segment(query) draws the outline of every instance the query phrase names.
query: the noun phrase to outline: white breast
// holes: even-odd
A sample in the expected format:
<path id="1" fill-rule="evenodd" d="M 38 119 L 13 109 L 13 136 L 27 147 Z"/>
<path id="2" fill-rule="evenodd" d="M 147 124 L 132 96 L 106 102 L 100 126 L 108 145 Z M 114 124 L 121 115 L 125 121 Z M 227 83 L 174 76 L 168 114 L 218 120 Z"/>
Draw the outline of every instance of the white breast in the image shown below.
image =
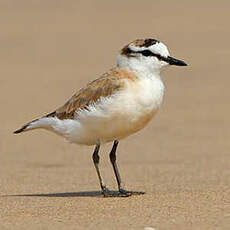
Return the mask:
<path id="1" fill-rule="evenodd" d="M 123 138 L 143 128 L 151 119 L 158 109 L 162 102 L 164 87 L 160 79 L 143 78 L 134 82 L 127 82 L 127 87 L 123 90 L 110 97 L 101 99 L 98 103 L 89 107 L 89 111 L 85 110 L 78 112 L 77 120 L 78 124 L 75 130 L 72 129 L 71 133 L 69 133 L 68 138 L 71 142 L 76 142 L 80 144 L 85 144 L 92 145 L 98 142 L 107 142 Z"/>
<path id="2" fill-rule="evenodd" d="M 76 111 L 77 113 L 77 120 L 68 119 L 64 120 L 60 120 L 57 118 L 43 118 L 41 122 L 46 123 L 46 128 L 64 137 L 71 142 L 86 145 L 94 145 L 99 142 L 107 142 L 121 139 L 140 130 L 150 121 L 161 105 L 164 91 L 164 86 L 160 78 L 154 77 L 143 76 L 134 81 L 127 80 L 125 83 L 126 87 L 122 90 L 109 97 L 103 98 L 96 103 L 89 106 L 87 110 Z"/>

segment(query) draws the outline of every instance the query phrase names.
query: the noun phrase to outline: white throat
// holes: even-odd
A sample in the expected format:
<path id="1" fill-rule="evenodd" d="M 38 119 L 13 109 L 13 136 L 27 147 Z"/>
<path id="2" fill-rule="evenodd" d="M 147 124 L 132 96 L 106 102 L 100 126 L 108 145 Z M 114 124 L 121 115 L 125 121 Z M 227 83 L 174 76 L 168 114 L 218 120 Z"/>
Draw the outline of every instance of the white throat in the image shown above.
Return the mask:
<path id="1" fill-rule="evenodd" d="M 117 66 L 119 67 L 128 68 L 129 70 L 144 74 L 149 77 L 153 77 L 154 76 L 158 78 L 160 78 L 161 68 L 161 66 L 160 66 L 155 63 L 154 64 L 146 62 L 142 62 L 138 59 L 130 57 L 129 58 L 123 55 L 119 54 L 118 53 L 117 60 Z"/>

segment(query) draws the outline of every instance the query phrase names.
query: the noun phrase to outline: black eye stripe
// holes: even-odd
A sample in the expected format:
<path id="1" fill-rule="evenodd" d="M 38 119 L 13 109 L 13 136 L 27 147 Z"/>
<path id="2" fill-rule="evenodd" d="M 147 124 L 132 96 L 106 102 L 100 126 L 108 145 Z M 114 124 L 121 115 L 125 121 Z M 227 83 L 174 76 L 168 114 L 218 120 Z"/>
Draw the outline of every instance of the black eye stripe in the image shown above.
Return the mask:
<path id="1" fill-rule="evenodd" d="M 145 50 L 137 52 L 140 53 L 144 56 L 148 57 L 149 56 L 153 56 L 153 53 L 149 50 Z"/>
<path id="2" fill-rule="evenodd" d="M 158 58 L 158 60 L 162 61 L 166 61 L 167 63 L 167 58 L 162 56 L 158 54 L 156 54 L 152 52 L 149 50 L 144 50 L 140 51 L 134 51 L 134 53 L 140 53 L 144 56 L 148 57 L 149 56 L 153 56 L 157 58 Z"/>
<path id="3" fill-rule="evenodd" d="M 158 54 L 156 54 L 147 49 L 139 51 L 135 51 L 131 49 L 127 46 L 122 50 L 122 54 L 128 56 L 128 57 L 132 57 L 136 55 L 135 54 L 139 53 L 143 55 L 144 56 L 148 57 L 152 56 L 158 58 L 158 60 L 168 62 L 167 58 L 162 56 Z"/>

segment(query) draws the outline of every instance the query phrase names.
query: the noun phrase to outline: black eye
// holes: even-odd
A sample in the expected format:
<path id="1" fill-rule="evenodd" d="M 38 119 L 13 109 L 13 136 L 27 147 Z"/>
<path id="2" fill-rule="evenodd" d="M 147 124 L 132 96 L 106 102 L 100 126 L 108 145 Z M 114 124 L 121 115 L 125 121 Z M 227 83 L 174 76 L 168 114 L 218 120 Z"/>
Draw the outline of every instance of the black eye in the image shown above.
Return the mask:
<path id="1" fill-rule="evenodd" d="M 140 52 L 142 55 L 147 57 L 148 56 L 153 56 L 153 53 L 151 51 L 147 50 L 144 50 Z"/>

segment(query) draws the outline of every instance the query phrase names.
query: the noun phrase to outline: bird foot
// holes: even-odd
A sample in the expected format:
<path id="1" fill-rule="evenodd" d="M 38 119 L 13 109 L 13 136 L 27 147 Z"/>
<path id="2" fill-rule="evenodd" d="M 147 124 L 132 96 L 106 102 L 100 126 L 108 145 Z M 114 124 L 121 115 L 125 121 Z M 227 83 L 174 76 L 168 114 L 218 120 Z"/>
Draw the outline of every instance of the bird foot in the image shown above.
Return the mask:
<path id="1" fill-rule="evenodd" d="M 120 191 L 119 192 L 120 196 L 124 197 L 128 197 L 132 195 L 141 195 L 145 194 L 145 192 L 137 191 L 129 191 L 122 188 L 118 190 Z"/>
<path id="2" fill-rule="evenodd" d="M 104 197 L 114 197 L 116 192 L 110 190 L 106 187 L 104 186 L 102 189 L 102 193 Z"/>
<path id="3" fill-rule="evenodd" d="M 112 191 L 108 189 L 105 186 L 102 191 L 103 196 L 106 197 L 128 197 L 134 195 L 141 195 L 145 194 L 144 192 L 134 191 L 128 191 L 124 189 L 119 189 L 119 191 Z"/>

